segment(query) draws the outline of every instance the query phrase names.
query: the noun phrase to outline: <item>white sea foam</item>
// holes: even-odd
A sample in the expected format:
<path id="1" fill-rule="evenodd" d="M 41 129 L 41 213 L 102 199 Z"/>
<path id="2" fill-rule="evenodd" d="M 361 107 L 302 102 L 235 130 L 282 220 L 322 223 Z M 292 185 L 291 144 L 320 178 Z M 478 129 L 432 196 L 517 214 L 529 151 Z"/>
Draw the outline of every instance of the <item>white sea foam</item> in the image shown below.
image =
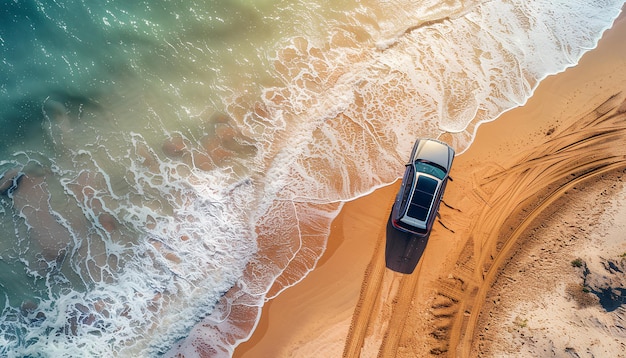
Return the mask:
<path id="1" fill-rule="evenodd" d="M 167 160 L 156 160 L 152 173 L 135 159 L 128 162 L 131 178 L 115 178 L 113 167 L 103 157 L 125 160 L 105 149 L 106 154 L 80 150 L 71 157 L 71 163 L 55 162 L 32 190 L 24 178 L 12 194 L 18 217 L 24 220 L 30 241 L 25 250 L 47 243 L 35 240 L 43 229 L 58 240 L 63 233 L 70 233 L 72 243 L 68 243 L 68 253 L 58 259 L 48 258 L 48 266 L 44 270 L 22 258 L 34 277 L 45 275 L 51 300 L 43 299 L 24 313 L 14 310 L 6 310 L 3 315 L 4 338 L 8 337 L 13 343 L 4 345 L 2 353 L 6 356 L 34 356 L 38 354 L 85 355 L 102 356 L 116 353 L 132 356 L 163 351 L 176 339 L 184 337 L 194 322 L 210 312 L 218 298 L 236 282 L 255 249 L 254 233 L 247 220 L 246 207 L 252 186 L 247 180 L 230 187 L 221 179 L 206 173 L 181 174 L 181 168 Z M 71 279 L 73 270 L 78 276 L 79 282 L 53 283 L 57 269 Z M 39 214 L 34 215 L 27 209 L 36 204 L 32 195 L 49 195 L 45 205 L 37 208 Z M 70 200 L 65 199 L 63 192 L 48 190 L 60 184 Z M 26 178 L 37 176 L 26 165 L 24 171 Z M 14 326 L 22 327 L 23 333 L 9 334 Z M 114 223 L 101 221 L 102 215 L 109 215 Z M 135 133 L 133 143 L 142 144 Z M 42 260 L 35 256 L 32 261 L 36 264 Z M 74 172 L 71 167 L 82 168 Z"/>

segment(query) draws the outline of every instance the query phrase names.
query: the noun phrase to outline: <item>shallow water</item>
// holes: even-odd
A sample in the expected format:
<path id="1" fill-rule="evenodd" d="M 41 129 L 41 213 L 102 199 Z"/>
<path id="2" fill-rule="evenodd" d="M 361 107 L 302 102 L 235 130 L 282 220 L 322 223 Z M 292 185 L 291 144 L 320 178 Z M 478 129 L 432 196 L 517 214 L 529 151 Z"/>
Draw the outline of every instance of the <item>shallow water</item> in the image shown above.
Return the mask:
<path id="1" fill-rule="evenodd" d="M 343 202 L 397 179 L 416 136 L 441 138 L 461 153 L 470 145 L 477 125 L 525 102 L 541 79 L 576 63 L 619 13 L 622 1 L 361 1 L 147 1 L 17 1 L 0 5 L 0 79 L 0 192 L 0 309 L 0 356 L 149 356 L 170 352 L 230 354 L 233 346 L 251 332 L 263 301 L 295 283 L 310 271 L 323 251 L 329 226 Z"/>

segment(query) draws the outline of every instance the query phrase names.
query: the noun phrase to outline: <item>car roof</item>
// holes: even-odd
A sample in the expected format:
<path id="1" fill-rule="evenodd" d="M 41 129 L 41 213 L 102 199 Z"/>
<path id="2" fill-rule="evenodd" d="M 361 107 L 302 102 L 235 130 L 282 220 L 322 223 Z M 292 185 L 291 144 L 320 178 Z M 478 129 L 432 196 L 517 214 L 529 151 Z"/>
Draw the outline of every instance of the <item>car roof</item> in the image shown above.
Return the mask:
<path id="1" fill-rule="evenodd" d="M 434 196 L 437 190 L 441 185 L 441 180 L 431 175 L 418 172 L 412 184 L 412 192 L 407 204 L 399 219 L 403 222 L 417 228 L 426 229 L 429 216 L 431 212 L 434 202 Z"/>
<path id="2" fill-rule="evenodd" d="M 428 214 L 433 204 L 435 193 L 439 185 L 439 181 L 429 176 L 423 175 L 419 175 L 416 182 L 412 197 L 409 203 L 409 207 L 407 211 L 407 215 L 413 218 L 423 222 L 427 221 Z"/>
<path id="3" fill-rule="evenodd" d="M 437 140 L 431 139 L 420 139 L 415 143 L 411 159 L 411 163 L 419 160 L 431 162 L 443 168 L 446 172 L 450 170 L 454 156 L 454 150 L 446 144 Z"/>

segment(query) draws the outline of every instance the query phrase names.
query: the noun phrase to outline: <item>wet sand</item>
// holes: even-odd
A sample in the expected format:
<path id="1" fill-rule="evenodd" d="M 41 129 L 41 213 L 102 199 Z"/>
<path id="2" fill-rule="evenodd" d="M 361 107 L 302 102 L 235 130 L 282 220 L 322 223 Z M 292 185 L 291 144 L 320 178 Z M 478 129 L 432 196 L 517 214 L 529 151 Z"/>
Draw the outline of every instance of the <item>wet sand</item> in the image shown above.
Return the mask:
<path id="1" fill-rule="evenodd" d="M 288 289 L 264 306 L 261 320 L 251 339 L 237 347 L 234 357 L 253 357 L 340 356 L 360 290 L 366 268 L 377 247 L 378 237 L 385 230 L 380 225 L 381 220 L 386 220 L 399 183 L 379 189 L 371 194 L 345 204 L 339 215 L 333 222 L 328 246 L 316 269 L 300 283 Z"/>
<path id="2" fill-rule="evenodd" d="M 333 224 L 328 248 L 316 269 L 301 282 L 265 305 L 260 323 L 250 340 L 235 349 L 235 357 L 286 357 L 349 356 L 353 357 L 478 356 L 521 354 L 531 356 L 592 352 L 620 356 L 626 333 L 611 327 L 610 322 L 624 322 L 624 309 L 617 309 L 607 314 L 598 303 L 587 309 L 577 307 L 566 284 L 583 280 L 570 262 L 580 255 L 597 272 L 601 272 L 602 260 L 610 253 L 600 250 L 584 250 L 606 246 L 602 240 L 609 240 L 617 256 L 623 248 L 624 235 L 611 235 L 611 227 L 623 227 L 620 205 L 626 165 L 626 92 L 626 20 L 623 14 L 605 35 L 596 49 L 586 54 L 577 66 L 543 81 L 531 99 L 523 106 L 504 114 L 494 122 L 481 126 L 475 141 L 469 150 L 455 159 L 452 175 L 454 181 L 448 186 L 444 200 L 450 206 L 441 208 L 441 224 L 436 224 L 421 261 L 413 275 L 402 275 L 384 269 L 384 229 L 397 184 L 380 189 L 369 195 L 346 204 Z M 598 319 L 608 324 L 593 328 L 600 332 L 585 347 L 575 345 L 578 336 L 586 336 L 590 326 L 583 324 L 557 325 L 567 312 L 568 323 Z M 519 274 L 521 266 L 539 267 L 554 262 L 549 272 L 527 268 L 527 274 Z M 589 218 L 599 222 L 594 235 L 580 234 L 587 231 Z M 563 244 L 573 232 L 584 238 L 575 245 Z M 559 309 L 549 310 L 543 302 L 560 302 Z M 546 287 L 545 276 L 553 277 Z M 527 316 L 513 314 L 528 311 Z M 556 336 L 569 337 L 565 342 Z"/>

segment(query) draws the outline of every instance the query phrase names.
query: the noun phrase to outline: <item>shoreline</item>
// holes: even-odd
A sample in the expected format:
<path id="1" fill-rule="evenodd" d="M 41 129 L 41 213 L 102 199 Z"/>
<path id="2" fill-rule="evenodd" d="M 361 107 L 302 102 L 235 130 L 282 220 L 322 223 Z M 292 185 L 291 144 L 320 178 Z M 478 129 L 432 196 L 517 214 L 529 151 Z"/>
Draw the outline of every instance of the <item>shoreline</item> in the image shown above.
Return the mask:
<path id="1" fill-rule="evenodd" d="M 288 339 L 298 342 L 306 340 L 312 326 L 314 331 L 329 325 L 333 337 L 346 337 L 354 307 L 358 299 L 359 288 L 369 261 L 376 249 L 377 239 L 371 239 L 371 232 L 378 233 L 381 229 L 378 224 L 381 218 L 386 218 L 399 184 L 398 180 L 396 183 L 380 188 L 369 194 L 345 203 L 339 214 L 332 222 L 329 243 L 316 268 L 299 283 L 287 289 L 275 298 L 265 303 L 257 328 L 249 340 L 240 344 L 235 350 L 233 357 L 289 356 L 288 351 L 299 347 L 278 346 L 273 343 Z M 339 260 L 335 258 L 350 256 L 350 260 Z M 338 278 L 332 282 L 328 282 L 329 275 Z M 304 329 L 298 329 L 302 323 L 308 324 Z M 377 204 L 388 202 L 389 208 Z M 328 317 L 332 317 L 333 324 L 329 324 Z M 360 236 L 368 238 L 360 242 Z M 342 351 L 342 343 L 336 342 Z M 321 284 L 325 289 L 319 291 Z M 354 235 L 347 236 L 346 231 Z M 341 326 L 338 330 L 334 325 Z M 371 205 L 376 207 L 370 210 Z"/>
<path id="2" fill-rule="evenodd" d="M 346 240 L 356 240 L 344 234 L 348 227 L 367 221 L 367 231 L 361 239 L 369 243 L 380 241 L 379 231 L 388 214 L 385 208 L 393 199 L 395 191 L 394 185 L 377 190 L 373 193 L 345 204 L 339 215 L 332 224 L 329 246 L 320 260 L 320 265 L 297 285 L 286 290 L 275 299 L 265 304 L 257 329 L 249 340 L 235 349 L 234 357 L 274 356 L 285 357 L 297 352 L 303 355 L 329 354 L 334 357 L 342 354 L 350 328 L 350 321 L 359 295 L 362 291 L 360 284 L 368 280 L 365 269 L 376 250 L 375 246 L 362 247 L 362 252 L 340 251 Z M 626 67 L 626 50 L 620 40 L 626 33 L 625 17 L 623 12 L 615 21 L 612 28 L 604 33 L 596 48 L 583 56 L 578 65 L 543 80 L 524 106 L 507 111 L 494 121 L 482 124 L 470 148 L 455 160 L 456 173 L 469 171 L 469 175 L 454 174 L 457 188 L 446 192 L 446 200 L 463 210 L 473 204 L 466 198 L 476 194 L 475 184 L 476 176 L 494 173 L 511 166 L 528 154 L 528 148 L 539 147 L 560 133 L 571 129 L 577 118 L 591 111 L 610 96 L 626 88 L 626 75 L 618 69 Z M 475 233 L 476 228 L 471 220 L 465 221 L 459 218 L 445 223 L 456 232 L 452 236 L 438 225 L 419 265 L 437 268 L 432 270 L 419 270 L 415 277 L 416 293 L 409 299 L 432 303 L 437 299 L 434 294 L 442 289 L 441 277 L 454 274 L 455 260 L 465 250 L 461 243 L 448 246 L 446 241 Z M 402 332 L 422 332 L 427 335 L 426 327 L 433 322 L 427 313 L 428 305 L 410 304 L 411 311 L 403 326 Z M 420 340 L 400 332 L 397 340 L 398 356 L 408 356 L 417 349 L 424 349 L 434 344 L 426 338 Z M 378 343 L 371 348 L 373 354 L 389 340 L 385 332 L 369 330 L 365 334 Z M 344 274 L 336 269 L 329 269 L 330 265 L 345 265 L 354 261 L 353 271 Z M 360 283 L 349 287 L 337 287 L 339 279 Z M 441 216 L 448 218 L 455 213 L 444 209 Z M 333 320 L 324 321 L 323 316 L 332 313 Z M 295 314 L 305 315 L 309 321 L 304 321 Z M 332 250 L 330 242 L 339 244 Z M 377 213 L 368 212 L 374 206 Z M 406 324 L 414 319 L 414 324 Z"/>

